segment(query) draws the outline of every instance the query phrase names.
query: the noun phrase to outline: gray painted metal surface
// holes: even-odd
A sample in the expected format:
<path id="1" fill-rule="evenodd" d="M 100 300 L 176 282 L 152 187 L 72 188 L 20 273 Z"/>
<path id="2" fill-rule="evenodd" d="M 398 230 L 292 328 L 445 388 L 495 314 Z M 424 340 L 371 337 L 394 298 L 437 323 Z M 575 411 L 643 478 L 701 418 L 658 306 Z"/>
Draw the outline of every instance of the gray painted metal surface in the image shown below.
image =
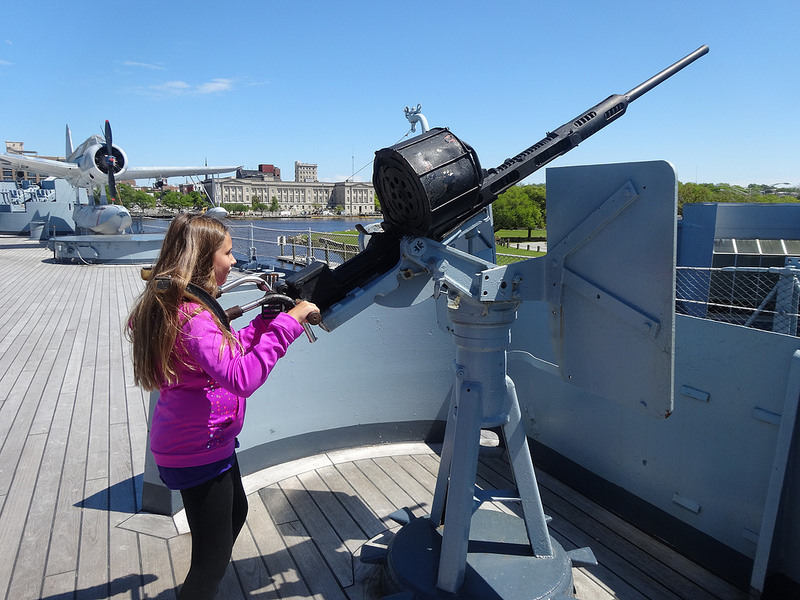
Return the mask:
<path id="1" fill-rule="evenodd" d="M 44 180 L 40 186 L 31 186 L 27 188 L 19 188 L 15 182 L 0 182 L 0 233 L 23 234 L 39 228 L 41 239 L 45 239 L 54 232 L 61 234 L 74 232 L 73 208 L 77 192 L 66 181 L 59 179 Z M 80 191 L 81 202 L 87 202 L 85 190 Z"/>
<path id="2" fill-rule="evenodd" d="M 562 377 L 598 395 L 629 405 L 637 411 L 659 417 L 668 416 L 672 410 L 673 383 L 675 231 L 677 177 L 669 162 L 652 162 L 549 169 L 547 173 L 548 199 L 548 253 L 543 259 L 550 268 L 561 266 L 561 278 L 553 277 L 549 289 L 560 293 L 550 295 L 550 338 Z"/>
<path id="3" fill-rule="evenodd" d="M 791 358 L 800 345 L 799 339 L 712 321 L 679 315 L 676 321 L 676 391 L 674 413 L 666 421 L 658 421 L 573 386 L 519 361 L 510 361 L 509 372 L 516 382 L 528 435 L 608 481 L 750 558 L 755 557 L 786 392 Z M 800 470 L 795 443 L 782 501 L 770 567 L 799 578 L 800 546 L 797 535 L 800 519 L 787 503 L 800 491 Z M 514 331 L 516 341 L 546 324 L 548 315 L 543 307 L 523 306 Z M 778 417 L 765 420 L 763 414 Z"/>
<path id="4" fill-rule="evenodd" d="M 56 260 L 92 263 L 125 264 L 152 264 L 157 258 L 164 238 L 164 234 L 115 234 L 105 235 L 95 234 L 52 237 L 47 244 L 53 250 Z"/>

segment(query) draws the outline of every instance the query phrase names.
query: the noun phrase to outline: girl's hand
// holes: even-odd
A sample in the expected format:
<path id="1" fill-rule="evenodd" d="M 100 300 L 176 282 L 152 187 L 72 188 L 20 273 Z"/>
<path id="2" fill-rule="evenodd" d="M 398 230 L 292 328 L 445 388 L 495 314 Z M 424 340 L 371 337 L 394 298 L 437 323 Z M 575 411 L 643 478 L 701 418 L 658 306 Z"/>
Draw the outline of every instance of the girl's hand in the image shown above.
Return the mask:
<path id="1" fill-rule="evenodd" d="M 310 315 L 314 314 L 318 315 L 320 311 L 318 307 L 313 303 L 301 299 L 295 306 L 286 313 L 296 319 L 301 325 L 307 323 Z"/>

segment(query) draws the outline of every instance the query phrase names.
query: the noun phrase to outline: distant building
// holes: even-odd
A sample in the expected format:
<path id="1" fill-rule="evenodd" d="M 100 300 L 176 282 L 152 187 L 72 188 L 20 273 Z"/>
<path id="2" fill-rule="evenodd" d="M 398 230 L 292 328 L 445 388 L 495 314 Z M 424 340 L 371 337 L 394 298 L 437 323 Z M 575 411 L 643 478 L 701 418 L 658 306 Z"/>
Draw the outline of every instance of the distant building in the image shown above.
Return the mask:
<path id="1" fill-rule="evenodd" d="M 248 170 L 241 168 L 237 169 L 235 178 L 239 179 L 246 179 L 264 181 L 281 181 L 280 169 L 270 164 L 260 164 L 257 170 Z"/>
<path id="2" fill-rule="evenodd" d="M 280 180 L 280 170 L 272 165 L 260 165 L 258 170 L 239 169 L 234 177 L 207 179 L 203 184 L 216 204 L 241 204 L 252 207 L 255 202 L 268 206 L 272 205 L 273 199 L 277 201 L 278 212 L 299 215 L 319 214 L 325 212 L 340 212 L 346 216 L 368 215 L 375 213 L 374 188 L 371 182 L 319 182 L 317 176 L 317 165 L 295 162 L 295 182 L 285 182 Z"/>
<path id="3" fill-rule="evenodd" d="M 318 181 L 317 170 L 317 164 L 312 164 L 302 163 L 295 161 L 295 182 L 312 183 Z"/>
<path id="4" fill-rule="evenodd" d="M 16 171 L 9 167 L 4 167 L 0 175 L 0 179 L 4 181 L 27 180 L 38 185 L 42 180 L 47 178 L 47 176 L 25 171 Z M 34 156 L 38 158 L 46 158 L 52 160 L 64 161 L 65 157 L 45 156 L 39 156 L 36 151 L 24 151 L 24 142 L 5 141 L 6 153 L 13 154 L 18 154 Z"/>
<path id="5" fill-rule="evenodd" d="M 280 169 L 271 164 L 260 164 L 258 168 L 259 172 L 263 173 L 266 175 L 270 176 L 274 179 L 280 181 L 281 179 Z"/>

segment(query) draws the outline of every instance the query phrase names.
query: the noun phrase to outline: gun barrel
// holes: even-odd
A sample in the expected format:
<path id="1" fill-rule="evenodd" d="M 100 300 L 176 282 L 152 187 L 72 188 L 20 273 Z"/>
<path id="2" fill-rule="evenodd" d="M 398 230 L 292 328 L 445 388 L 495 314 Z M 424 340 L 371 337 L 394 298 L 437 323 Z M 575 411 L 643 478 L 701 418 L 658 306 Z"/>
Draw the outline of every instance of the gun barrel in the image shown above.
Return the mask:
<path id="1" fill-rule="evenodd" d="M 495 168 L 489 169 L 481 187 L 481 194 L 476 209 L 485 207 L 504 191 L 553 160 L 561 156 L 613 121 L 619 118 L 626 112 L 628 104 L 708 52 L 708 45 L 703 45 L 695 51 L 650 78 L 624 95 L 615 94 L 553 131 L 537 143 Z"/>
<path id="2" fill-rule="evenodd" d="M 699 48 L 682 59 L 676 62 L 628 92 L 625 95 L 629 103 L 633 101 L 679 71 L 707 53 L 709 49 L 708 45 L 704 45 Z"/>

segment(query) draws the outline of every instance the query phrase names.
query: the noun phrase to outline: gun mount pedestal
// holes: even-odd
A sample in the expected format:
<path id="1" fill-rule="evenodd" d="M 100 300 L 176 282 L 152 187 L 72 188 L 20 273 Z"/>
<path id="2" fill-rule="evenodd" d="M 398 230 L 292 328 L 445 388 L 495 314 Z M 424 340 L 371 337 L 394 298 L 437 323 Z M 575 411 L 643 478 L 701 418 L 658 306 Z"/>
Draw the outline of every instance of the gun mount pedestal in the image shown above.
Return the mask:
<path id="1" fill-rule="evenodd" d="M 390 587 L 412 593 L 417 600 L 445 597 L 470 598 L 573 598 L 572 562 L 596 564 L 589 549 L 566 553 L 549 535 L 513 382 L 506 374 L 506 354 L 518 301 L 480 302 L 466 296 L 449 297 L 448 316 L 456 342 L 455 379 L 438 476 L 430 516 L 409 521 L 393 538 L 387 550 L 386 569 Z M 484 490 L 476 488 L 481 429 L 499 427 L 503 434 L 516 486 L 516 490 Z M 480 506 L 485 501 L 518 502 L 522 509 L 522 518 Z"/>

